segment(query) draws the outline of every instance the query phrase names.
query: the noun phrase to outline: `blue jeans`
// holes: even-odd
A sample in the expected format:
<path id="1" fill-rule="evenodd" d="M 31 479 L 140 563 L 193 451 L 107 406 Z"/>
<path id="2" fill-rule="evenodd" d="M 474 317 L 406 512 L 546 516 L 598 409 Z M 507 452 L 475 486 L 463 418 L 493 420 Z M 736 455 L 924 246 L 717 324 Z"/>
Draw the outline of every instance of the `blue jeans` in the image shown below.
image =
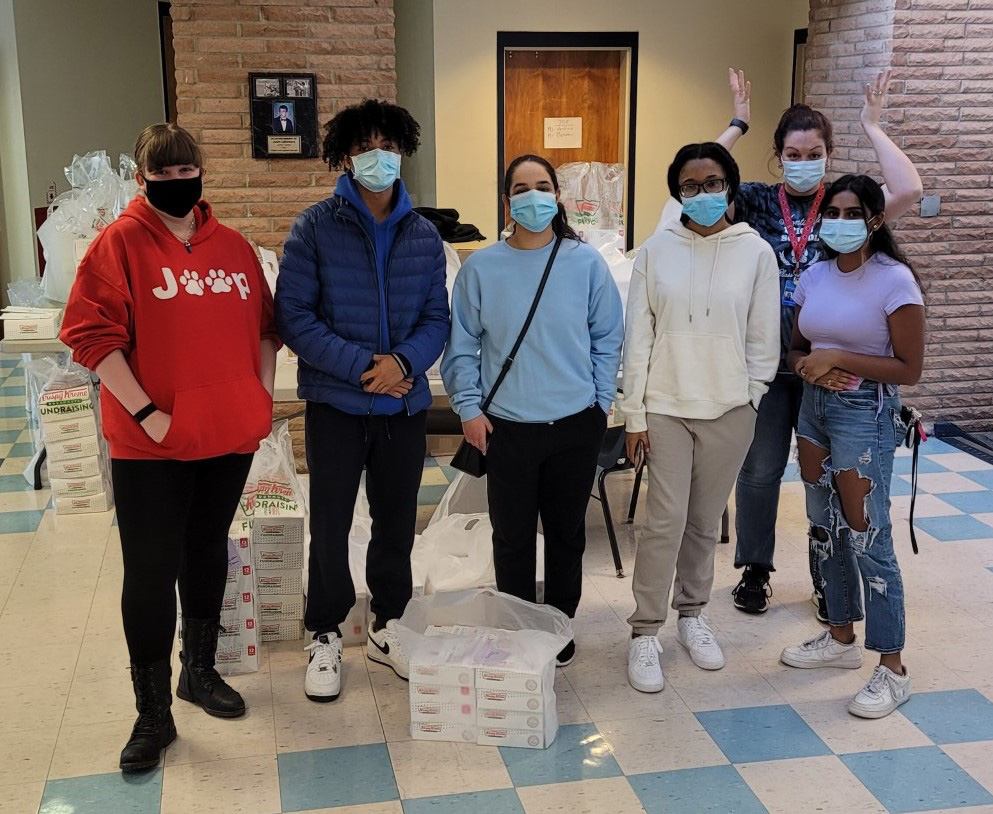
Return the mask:
<path id="1" fill-rule="evenodd" d="M 770 384 L 769 390 L 760 402 L 754 438 L 737 480 L 736 495 L 736 542 L 735 567 L 739 568 L 749 565 L 760 567 L 770 572 L 774 571 L 775 535 L 781 483 L 789 458 L 792 431 L 796 428 L 803 392 L 803 382 L 798 376 L 780 372 Z M 817 558 L 811 558 L 810 565 L 812 578 L 816 589 L 820 581 L 816 574 Z"/>
<path id="2" fill-rule="evenodd" d="M 856 391 L 835 393 L 805 383 L 797 435 L 829 452 L 823 463 L 823 476 L 815 483 L 805 483 L 807 512 L 813 531 L 811 549 L 817 555 L 830 625 L 841 626 L 866 618 L 865 647 L 883 654 L 901 652 L 905 643 L 905 613 L 902 577 L 894 552 L 890 514 L 890 487 L 895 449 L 903 434 L 899 395 L 884 393 L 875 382 L 866 382 Z M 855 472 L 872 485 L 864 503 L 867 531 L 852 530 L 835 487 L 836 473 Z"/>

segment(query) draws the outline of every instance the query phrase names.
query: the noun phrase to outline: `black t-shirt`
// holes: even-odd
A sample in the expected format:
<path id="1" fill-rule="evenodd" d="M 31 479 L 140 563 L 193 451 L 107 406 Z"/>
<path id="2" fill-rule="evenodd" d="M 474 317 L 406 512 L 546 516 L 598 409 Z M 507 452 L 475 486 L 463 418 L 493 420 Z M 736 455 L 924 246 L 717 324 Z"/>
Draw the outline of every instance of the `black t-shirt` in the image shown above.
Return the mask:
<path id="1" fill-rule="evenodd" d="M 800 274 L 815 263 L 828 258 L 819 236 L 820 217 L 816 222 L 803 255 L 797 264 L 784 221 L 779 198 L 780 184 L 774 185 L 758 182 L 742 183 L 735 200 L 735 221 L 748 223 L 768 242 L 775 252 L 780 271 L 781 317 L 781 370 L 786 370 L 785 362 L 791 340 L 796 310 L 796 306 L 784 304 L 788 281 L 793 281 L 798 265 Z M 807 215 L 817 193 L 808 196 L 787 198 L 797 236 L 802 235 Z"/>

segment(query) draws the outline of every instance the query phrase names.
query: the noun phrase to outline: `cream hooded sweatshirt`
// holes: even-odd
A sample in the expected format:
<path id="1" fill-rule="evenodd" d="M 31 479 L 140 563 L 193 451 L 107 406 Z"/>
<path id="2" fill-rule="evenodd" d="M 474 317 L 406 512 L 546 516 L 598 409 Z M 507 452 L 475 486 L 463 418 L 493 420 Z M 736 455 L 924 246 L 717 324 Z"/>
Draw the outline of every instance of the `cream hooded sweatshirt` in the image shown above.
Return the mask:
<path id="1" fill-rule="evenodd" d="M 780 352 L 779 270 L 773 250 L 748 224 L 737 224 L 709 237 L 699 236 L 677 221 L 667 225 L 644 243 L 635 261 L 628 297 L 621 408 L 629 432 L 647 431 L 647 412 L 691 419 L 715 419 L 734 408 L 750 402 L 756 409 L 778 369 Z"/>

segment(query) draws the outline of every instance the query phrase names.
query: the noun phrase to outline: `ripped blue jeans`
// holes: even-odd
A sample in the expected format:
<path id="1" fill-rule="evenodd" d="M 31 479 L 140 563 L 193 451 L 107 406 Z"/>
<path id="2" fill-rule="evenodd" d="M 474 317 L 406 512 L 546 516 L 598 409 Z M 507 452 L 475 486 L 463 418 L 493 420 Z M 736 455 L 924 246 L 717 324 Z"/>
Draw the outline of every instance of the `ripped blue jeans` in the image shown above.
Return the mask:
<path id="1" fill-rule="evenodd" d="M 895 450 L 901 439 L 900 399 L 893 388 L 880 387 L 876 382 L 865 382 L 858 390 L 836 393 L 806 383 L 796 435 L 827 451 L 822 477 L 815 483 L 805 482 L 807 514 L 812 528 L 811 545 L 818 559 L 830 625 L 841 626 L 866 618 L 865 648 L 885 654 L 899 652 L 904 648 L 906 627 L 903 582 L 894 550 L 890 512 L 890 484 Z M 835 485 L 834 474 L 852 470 L 872 484 L 864 503 L 867 530 L 862 532 L 851 529 Z"/>

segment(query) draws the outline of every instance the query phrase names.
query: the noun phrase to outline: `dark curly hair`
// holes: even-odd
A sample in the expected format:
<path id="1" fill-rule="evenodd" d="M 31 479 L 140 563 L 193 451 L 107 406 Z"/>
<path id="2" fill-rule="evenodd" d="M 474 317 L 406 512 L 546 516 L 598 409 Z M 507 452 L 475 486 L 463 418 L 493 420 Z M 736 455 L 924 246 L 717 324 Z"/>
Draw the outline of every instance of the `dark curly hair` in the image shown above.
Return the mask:
<path id="1" fill-rule="evenodd" d="M 367 99 L 359 104 L 348 107 L 342 110 L 326 123 L 321 159 L 326 162 L 331 170 L 341 169 L 352 148 L 365 142 L 377 133 L 384 138 L 392 140 L 403 155 L 411 156 L 420 145 L 420 126 L 406 109 L 391 103 L 374 99 Z"/>

